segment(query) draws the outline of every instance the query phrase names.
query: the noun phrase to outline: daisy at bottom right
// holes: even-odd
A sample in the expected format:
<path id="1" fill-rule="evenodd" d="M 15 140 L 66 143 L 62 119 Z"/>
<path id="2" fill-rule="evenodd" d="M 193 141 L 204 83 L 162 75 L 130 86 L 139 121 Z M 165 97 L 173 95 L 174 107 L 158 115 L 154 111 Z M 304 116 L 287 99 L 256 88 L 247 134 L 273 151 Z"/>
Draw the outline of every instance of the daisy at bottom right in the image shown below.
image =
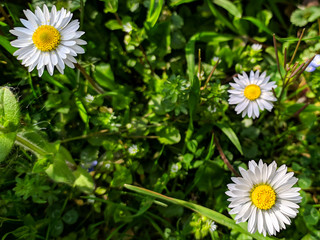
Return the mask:
<path id="1" fill-rule="evenodd" d="M 251 234 L 257 231 L 265 236 L 268 232 L 268 235 L 274 235 L 281 230 L 286 228 L 286 225 L 291 225 L 291 218 L 295 218 L 298 212 L 299 205 L 296 203 L 300 203 L 302 198 L 299 193 L 300 188 L 292 186 L 298 181 L 293 172 L 287 173 L 287 169 L 286 165 L 282 165 L 277 170 L 277 165 L 275 161 L 268 165 L 260 160 L 258 164 L 252 159 L 249 163 L 249 169 L 247 170 L 240 167 L 239 170 L 242 177 L 232 177 L 233 184 L 228 184 L 229 191 L 225 193 L 231 197 L 227 200 L 231 202 L 228 207 L 232 210 L 228 213 L 232 214 L 236 214 L 235 219 L 237 223 L 248 221 L 248 230 Z"/>

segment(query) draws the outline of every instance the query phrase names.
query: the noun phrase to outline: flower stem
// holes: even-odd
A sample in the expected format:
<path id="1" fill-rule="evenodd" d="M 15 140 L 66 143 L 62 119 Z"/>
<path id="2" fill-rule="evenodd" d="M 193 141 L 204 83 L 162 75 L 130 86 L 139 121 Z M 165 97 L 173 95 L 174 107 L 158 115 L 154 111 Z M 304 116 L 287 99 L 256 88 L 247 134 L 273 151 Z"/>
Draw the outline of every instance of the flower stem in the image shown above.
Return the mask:
<path id="1" fill-rule="evenodd" d="M 238 177 L 240 177 L 240 175 L 233 167 L 230 163 L 229 161 L 225 155 L 222 149 L 218 139 L 215 134 L 214 136 L 214 141 L 216 145 L 220 155 L 225 164 L 227 165 L 228 169 Z"/>
<path id="2" fill-rule="evenodd" d="M 76 63 L 74 64 L 77 69 L 79 69 L 82 74 L 89 82 L 97 93 L 102 94 L 104 93 L 104 90 L 97 84 L 93 78 L 88 75 L 86 71 L 80 64 Z"/>
<path id="3" fill-rule="evenodd" d="M 280 67 L 279 59 L 278 55 L 277 44 L 275 36 L 275 34 L 273 34 L 273 40 L 275 52 L 276 60 L 279 73 L 281 77 L 282 80 L 283 78 Z"/>

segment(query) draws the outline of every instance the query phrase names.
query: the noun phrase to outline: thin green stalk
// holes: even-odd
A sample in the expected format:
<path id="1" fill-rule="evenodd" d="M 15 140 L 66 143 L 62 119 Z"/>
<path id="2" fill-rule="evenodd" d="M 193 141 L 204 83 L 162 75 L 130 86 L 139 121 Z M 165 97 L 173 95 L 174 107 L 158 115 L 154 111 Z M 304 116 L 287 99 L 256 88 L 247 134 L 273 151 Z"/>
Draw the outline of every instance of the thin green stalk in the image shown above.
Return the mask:
<path id="1" fill-rule="evenodd" d="M 80 30 L 82 30 L 84 17 L 84 1 L 82 0 L 80 0 Z"/>
<path id="2" fill-rule="evenodd" d="M 36 97 L 37 98 L 38 97 L 33 86 L 32 79 L 30 72 L 28 72 L 28 76 L 29 84 L 31 88 L 32 92 L 35 98 Z"/>
<path id="3" fill-rule="evenodd" d="M 80 64 L 76 63 L 74 64 L 77 69 L 80 70 L 80 71 L 86 79 L 87 80 L 88 80 L 91 85 L 96 92 L 100 94 L 104 94 L 105 93 L 103 89 L 98 85 L 92 77 L 88 75 L 86 71 Z"/>
<path id="4" fill-rule="evenodd" d="M 304 34 L 305 28 L 303 28 L 302 32 L 299 38 L 299 40 L 296 46 L 295 50 L 289 63 L 289 67 L 290 67 L 294 59 L 300 44 L 303 36 Z"/>
<path id="5" fill-rule="evenodd" d="M 281 79 L 283 79 L 280 67 L 279 59 L 278 55 L 277 44 L 275 36 L 275 34 L 273 34 L 273 40 L 275 52 L 277 65 L 279 73 L 281 77 Z"/>

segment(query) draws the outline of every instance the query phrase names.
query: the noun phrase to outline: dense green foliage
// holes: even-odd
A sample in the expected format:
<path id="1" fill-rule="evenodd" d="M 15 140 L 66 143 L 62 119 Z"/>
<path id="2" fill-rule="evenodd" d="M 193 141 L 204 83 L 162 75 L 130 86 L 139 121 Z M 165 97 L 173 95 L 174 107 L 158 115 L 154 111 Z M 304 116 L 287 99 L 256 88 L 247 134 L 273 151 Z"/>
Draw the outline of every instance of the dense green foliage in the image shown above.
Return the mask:
<path id="1" fill-rule="evenodd" d="M 254 239 L 244 232 L 218 224 L 216 231 L 209 231 L 209 219 L 181 206 L 149 198 L 124 188 L 124 184 L 138 185 L 171 197 L 198 204 L 229 217 L 226 190 L 232 174 L 221 157 L 222 151 L 236 170 L 240 166 L 247 169 L 247 161 L 263 159 L 267 164 L 274 160 L 280 165 L 285 164 L 295 172 L 303 199 L 297 216 L 289 227 L 277 235 L 277 239 L 298 240 L 320 239 L 319 223 L 320 149 L 316 143 L 320 141 L 319 121 L 320 105 L 320 70 L 289 77 L 293 71 L 288 71 L 287 82 L 282 79 L 285 73 L 284 60 L 289 64 L 302 30 L 300 26 L 307 27 L 292 65 L 304 62 L 320 50 L 319 24 L 319 7 L 297 9 L 299 1 L 265 0 L 238 1 L 220 0 L 195 1 L 191 0 L 119 0 L 62 0 L 52 1 L 36 0 L 30 1 L 9 0 L 1 2 L 0 23 L 0 86 L 0 127 L 0 239 L 59 239 L 63 240 L 108 239 Z M 82 38 L 88 42 L 85 54 L 77 58 L 78 62 L 101 88 L 94 88 L 78 69 L 66 68 L 64 76 L 57 72 L 51 77 L 46 71 L 40 79 L 35 69 L 30 74 L 12 54 L 16 50 L 8 43 L 15 38 L 8 31 L 15 26 L 22 26 L 19 19 L 24 18 L 23 9 L 33 9 L 46 3 L 50 8 L 54 3 L 58 8 L 64 7 L 73 12 L 75 18 L 80 19 L 82 30 L 87 32 Z M 227 104 L 229 84 L 235 74 L 251 70 L 265 71 L 278 86 L 275 93 L 278 99 L 272 112 L 264 111 L 258 119 L 243 118 L 235 113 L 234 106 Z M 278 68 L 273 40 L 272 33 L 276 34 L 279 62 Z M 262 43 L 262 50 L 251 48 L 254 43 Z M 212 76 L 206 81 L 216 63 L 219 62 Z M 5 108 L 10 109 L 9 114 L 3 114 Z"/>

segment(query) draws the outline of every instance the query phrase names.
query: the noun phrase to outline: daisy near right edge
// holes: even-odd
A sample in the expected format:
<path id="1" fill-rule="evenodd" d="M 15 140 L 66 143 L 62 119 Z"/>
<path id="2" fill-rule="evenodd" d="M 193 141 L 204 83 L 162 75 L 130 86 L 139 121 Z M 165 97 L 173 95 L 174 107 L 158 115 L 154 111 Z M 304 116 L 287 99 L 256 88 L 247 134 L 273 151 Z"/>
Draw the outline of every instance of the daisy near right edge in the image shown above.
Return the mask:
<path id="1" fill-rule="evenodd" d="M 248 116 L 248 117 L 253 119 L 258 118 L 260 114 L 260 109 L 262 112 L 265 108 L 266 110 L 271 111 L 273 107 L 273 103 L 272 102 L 277 100 L 274 96 L 272 90 L 277 87 L 276 82 L 273 81 L 269 82 L 271 76 L 266 76 L 266 72 L 263 72 L 260 76 L 258 71 L 255 72 L 251 71 L 249 76 L 244 72 L 233 78 L 235 82 L 230 84 L 233 89 L 227 91 L 230 93 L 228 102 L 231 104 L 237 104 L 235 110 L 238 114 L 242 113 L 242 117 Z"/>
<path id="2" fill-rule="evenodd" d="M 229 214 L 236 214 L 235 219 L 237 223 L 248 221 L 248 231 L 253 234 L 257 231 L 265 236 L 268 232 L 268 235 L 274 235 L 281 230 L 286 229 L 286 225 L 291 225 L 291 218 L 295 218 L 298 212 L 299 205 L 296 203 L 300 203 L 302 198 L 299 192 L 301 189 L 293 186 L 298 181 L 293 172 L 287 173 L 287 169 L 286 165 L 283 165 L 277 169 L 277 165 L 275 161 L 268 165 L 260 160 L 258 164 L 252 159 L 249 163 L 249 169 L 247 170 L 240 167 L 239 170 L 242 177 L 233 177 L 231 178 L 234 183 L 228 185 L 229 190 L 225 193 L 231 197 L 227 200 L 231 202 L 228 207 L 231 209 Z"/>

